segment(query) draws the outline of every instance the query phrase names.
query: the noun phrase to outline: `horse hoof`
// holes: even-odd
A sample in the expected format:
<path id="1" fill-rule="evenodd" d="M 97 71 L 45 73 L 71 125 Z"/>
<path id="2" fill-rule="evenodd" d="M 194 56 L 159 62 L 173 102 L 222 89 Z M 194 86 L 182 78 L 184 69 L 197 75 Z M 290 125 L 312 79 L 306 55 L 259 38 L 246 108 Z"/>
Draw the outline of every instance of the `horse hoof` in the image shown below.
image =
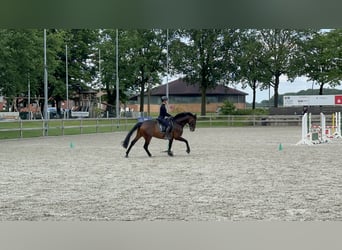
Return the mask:
<path id="1" fill-rule="evenodd" d="M 190 150 L 185 151 L 189 154 L 190 152 Z"/>
<path id="2" fill-rule="evenodd" d="M 173 156 L 173 154 L 170 150 L 168 153 L 169 156 Z"/>

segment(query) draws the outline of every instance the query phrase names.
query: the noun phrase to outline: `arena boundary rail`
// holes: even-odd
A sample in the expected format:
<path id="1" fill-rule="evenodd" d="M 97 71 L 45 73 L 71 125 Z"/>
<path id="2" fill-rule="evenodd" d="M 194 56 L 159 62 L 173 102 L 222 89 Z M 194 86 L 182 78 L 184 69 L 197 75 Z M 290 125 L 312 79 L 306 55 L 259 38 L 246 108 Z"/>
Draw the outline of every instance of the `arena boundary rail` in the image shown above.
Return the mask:
<path id="1" fill-rule="evenodd" d="M 48 136 L 61 136 L 75 134 L 102 133 L 104 132 L 127 131 L 137 122 L 137 118 L 121 117 L 123 118 L 90 118 L 68 119 L 34 120 L 4 120 L 0 121 L 0 139 L 9 139 L 33 137 Z M 202 116 L 198 115 L 197 127 L 219 127 L 242 126 L 301 126 L 301 119 L 302 115 L 274 115 L 270 116 L 264 115 L 227 115 L 209 114 L 211 115 Z M 312 117 L 313 121 L 318 120 L 319 122 L 319 116 L 313 116 Z"/>

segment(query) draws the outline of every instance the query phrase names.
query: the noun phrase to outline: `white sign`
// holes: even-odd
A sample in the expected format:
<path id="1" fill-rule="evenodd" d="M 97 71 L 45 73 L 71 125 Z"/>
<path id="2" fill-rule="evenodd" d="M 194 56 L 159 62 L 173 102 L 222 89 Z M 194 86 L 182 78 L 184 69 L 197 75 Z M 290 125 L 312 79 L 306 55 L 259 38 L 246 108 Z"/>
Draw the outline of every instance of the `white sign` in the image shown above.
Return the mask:
<path id="1" fill-rule="evenodd" d="M 341 100 L 342 96 L 340 95 L 310 95 L 306 96 L 284 96 L 283 99 L 283 105 L 284 107 L 297 106 L 327 106 L 327 105 L 331 106 L 338 105 L 342 104 Z"/>
<path id="2" fill-rule="evenodd" d="M 89 116 L 89 112 L 74 111 L 72 111 L 71 114 L 72 117 L 88 117 Z"/>
<path id="3" fill-rule="evenodd" d="M 5 119 L 19 119 L 19 112 L 0 112 L 0 118 Z"/>

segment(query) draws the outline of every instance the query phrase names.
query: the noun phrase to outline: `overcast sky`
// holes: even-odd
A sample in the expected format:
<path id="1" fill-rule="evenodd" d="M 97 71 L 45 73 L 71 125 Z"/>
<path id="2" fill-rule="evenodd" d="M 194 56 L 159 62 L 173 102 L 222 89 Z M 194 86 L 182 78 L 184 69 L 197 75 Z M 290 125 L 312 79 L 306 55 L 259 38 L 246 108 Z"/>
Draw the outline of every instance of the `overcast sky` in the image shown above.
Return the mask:
<path id="1" fill-rule="evenodd" d="M 315 84 L 314 85 L 312 81 L 307 81 L 307 77 L 300 77 L 296 78 L 294 82 L 287 81 L 287 77 L 281 76 L 280 78 L 280 82 L 278 92 L 279 94 L 283 94 L 291 92 L 297 92 L 301 90 L 313 89 L 317 90 L 319 89 L 319 85 Z M 271 98 L 274 94 L 273 88 L 272 87 L 270 92 L 267 88 L 267 90 L 262 90 L 264 91 L 257 90 L 256 96 L 256 100 L 257 102 L 261 102 L 263 100 L 268 100 L 270 94 Z M 246 97 L 246 102 L 252 103 L 252 91 L 250 87 L 243 89 L 242 90 L 241 85 L 235 88 L 249 94 Z M 338 89 L 342 89 L 342 85 L 335 88 Z M 325 87 L 328 88 L 328 86 Z"/>

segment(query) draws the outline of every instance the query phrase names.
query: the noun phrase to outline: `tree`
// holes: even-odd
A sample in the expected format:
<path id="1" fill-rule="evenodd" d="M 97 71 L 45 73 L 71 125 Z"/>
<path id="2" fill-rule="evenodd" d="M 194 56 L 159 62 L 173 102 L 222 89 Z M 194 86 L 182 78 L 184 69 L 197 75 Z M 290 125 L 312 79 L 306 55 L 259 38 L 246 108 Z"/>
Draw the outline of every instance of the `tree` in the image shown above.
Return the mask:
<path id="1" fill-rule="evenodd" d="M 60 109 L 61 101 L 65 100 L 66 96 L 65 69 L 66 68 L 65 61 L 65 44 L 66 46 L 65 38 L 70 36 L 67 35 L 68 32 L 64 30 L 54 29 L 48 29 L 46 32 L 47 35 L 46 40 L 46 44 L 48 83 L 48 105 L 55 107 L 59 115 L 60 113 Z M 40 47 L 41 53 L 39 56 L 40 63 L 37 69 L 37 76 L 39 84 L 38 91 L 38 96 L 40 104 L 41 110 L 43 112 L 44 105 L 44 101 L 42 97 L 44 96 L 43 60 L 43 31 L 39 29 L 38 34 L 41 38 Z M 68 67 L 69 72 L 73 72 L 72 67 Z M 69 76 L 69 80 L 72 84 L 72 77 L 70 78 L 71 73 Z M 69 56 L 70 54 L 71 48 L 69 51 Z M 70 64 L 68 65 L 72 64 L 72 58 Z"/>
<path id="2" fill-rule="evenodd" d="M 30 81 L 31 89 L 31 96 L 37 96 L 43 110 L 44 82 L 43 75 L 44 64 L 43 59 L 44 57 L 43 30 L 31 29 L 16 29 L 14 30 L 0 30 L 0 89 L 2 89 L 3 94 L 9 97 L 14 97 L 20 95 L 26 95 L 27 91 L 27 82 Z M 57 105 L 57 111 L 59 112 L 60 101 L 66 97 L 65 72 L 65 45 L 68 44 L 69 48 L 69 80 L 72 90 L 81 85 L 89 85 L 95 78 L 95 69 L 93 61 L 94 49 L 98 39 L 97 30 L 71 30 L 49 29 L 47 32 L 47 55 L 48 77 L 48 97 L 51 105 Z"/>
<path id="3" fill-rule="evenodd" d="M 65 32 L 62 30 L 50 29 L 52 30 L 47 30 L 47 39 L 46 43 L 47 51 L 47 60 L 48 82 L 48 102 L 50 106 L 55 107 L 59 116 L 60 114 L 60 109 L 61 101 L 65 100 L 66 96 L 65 75 L 65 45 L 64 40 Z M 41 78 L 40 91 L 40 96 L 44 96 L 44 85 L 43 74 L 40 74 Z M 42 99 L 40 100 L 42 110 L 43 112 L 44 103 Z M 44 55 L 41 55 L 42 60 Z"/>
<path id="4" fill-rule="evenodd" d="M 71 90 L 71 94 L 78 93 L 83 90 L 87 89 L 92 86 L 98 76 L 98 56 L 99 38 L 99 29 L 71 29 L 69 30 L 59 30 L 63 35 L 60 54 L 58 53 L 59 62 L 60 62 L 59 66 L 55 73 L 60 81 L 59 87 L 54 94 L 55 98 L 65 98 L 66 89 L 65 88 L 65 78 L 66 72 L 65 57 L 66 53 L 65 48 L 66 44 L 68 48 L 68 80 L 69 90 Z"/>
<path id="5" fill-rule="evenodd" d="M 133 85 L 130 81 L 132 73 L 127 66 L 125 60 L 126 56 L 124 52 L 128 50 L 128 43 L 126 42 L 127 36 L 127 31 L 123 30 L 105 29 L 100 32 L 100 42 L 99 46 L 101 57 L 101 70 L 99 80 L 99 88 L 104 90 L 107 93 L 104 97 L 107 102 L 107 111 L 112 112 L 112 108 L 115 107 L 117 98 L 116 93 L 116 81 L 117 77 L 118 77 L 120 82 L 119 87 L 119 98 L 121 102 L 125 102 L 128 98 L 127 93 L 131 93 L 127 89 L 131 88 L 135 89 L 131 86 Z M 116 36 L 118 36 L 118 48 L 116 48 Z M 116 67 L 118 66 L 118 76 L 117 76 Z M 116 58 L 118 58 L 118 65 L 117 64 Z M 116 54 L 118 50 L 118 55 Z"/>
<path id="6" fill-rule="evenodd" d="M 144 112 L 144 96 L 147 90 L 155 83 L 160 83 L 160 76 L 165 72 L 166 52 L 165 54 L 166 43 L 165 32 L 157 29 L 155 30 L 138 29 L 140 30 L 128 30 L 122 33 L 120 40 L 120 44 L 122 44 L 120 51 L 121 64 L 120 69 L 120 84 L 122 83 L 126 88 L 128 90 L 138 91 L 140 94 L 140 112 Z"/>
<path id="7" fill-rule="evenodd" d="M 208 89 L 213 88 L 220 83 L 226 83 L 228 80 L 227 66 L 230 63 L 224 64 L 230 60 L 224 60 L 230 56 L 227 50 L 225 37 L 226 33 L 222 30 L 210 29 L 200 29 L 202 30 L 193 29 L 191 30 L 181 30 L 177 31 L 178 35 L 172 41 L 170 53 L 172 58 L 171 60 L 173 66 L 177 72 L 185 75 L 185 80 L 191 84 L 198 84 L 201 92 L 201 115 L 206 115 L 206 93 Z"/>
<path id="8" fill-rule="evenodd" d="M 2 94 L 6 96 L 9 102 L 16 97 L 26 95 L 28 88 L 28 80 L 30 80 L 31 88 L 31 93 L 37 93 L 39 82 L 37 78 L 38 74 L 37 70 L 42 63 L 41 57 L 43 49 L 40 45 L 42 41 L 38 31 L 34 29 L 29 29 L 25 30 L 19 29 L 4 29 L 0 31 L 0 89 Z"/>
<path id="9" fill-rule="evenodd" d="M 313 38 L 306 43 L 302 45 L 301 57 L 299 58 L 301 67 L 300 73 L 308 77 L 308 80 L 313 81 L 319 85 L 319 94 L 322 96 L 325 85 L 329 85 L 330 87 L 334 87 L 341 84 L 342 76 L 342 29 L 337 29 L 329 32 L 325 32 L 323 33 L 319 32 L 314 34 Z"/>
<path id="10" fill-rule="evenodd" d="M 265 59 L 263 62 L 263 68 L 269 71 L 272 76 L 272 78 L 268 83 L 264 83 L 261 88 L 265 89 L 273 87 L 274 91 L 274 107 L 278 107 L 278 91 L 280 82 L 279 80 L 281 75 L 291 75 L 292 73 L 293 67 L 291 67 L 291 61 L 295 58 L 298 51 L 298 44 L 300 40 L 305 38 L 306 32 L 297 30 L 281 29 L 263 29 L 258 31 L 258 38 L 262 45 L 263 46 L 262 51 L 260 51 Z"/>
<path id="11" fill-rule="evenodd" d="M 242 83 L 242 87 L 244 88 L 248 86 L 252 89 L 253 93 L 252 109 L 255 109 L 256 97 L 256 90 L 263 84 L 265 84 L 271 81 L 272 76 L 271 72 L 267 70 L 263 65 L 266 64 L 264 56 L 261 52 L 262 50 L 262 44 L 257 38 L 256 34 L 256 30 L 242 30 L 239 36 L 239 42 L 238 42 L 235 50 L 236 52 L 234 56 L 234 62 L 237 66 L 234 72 L 234 80 Z"/>
<path id="12" fill-rule="evenodd" d="M 17 93 L 19 88 L 17 85 L 16 74 L 17 68 L 15 64 L 13 64 L 13 58 L 17 56 L 14 55 L 16 50 L 12 49 L 14 41 L 14 30 L 0 30 L 0 90 L 2 94 L 12 99 Z"/>

